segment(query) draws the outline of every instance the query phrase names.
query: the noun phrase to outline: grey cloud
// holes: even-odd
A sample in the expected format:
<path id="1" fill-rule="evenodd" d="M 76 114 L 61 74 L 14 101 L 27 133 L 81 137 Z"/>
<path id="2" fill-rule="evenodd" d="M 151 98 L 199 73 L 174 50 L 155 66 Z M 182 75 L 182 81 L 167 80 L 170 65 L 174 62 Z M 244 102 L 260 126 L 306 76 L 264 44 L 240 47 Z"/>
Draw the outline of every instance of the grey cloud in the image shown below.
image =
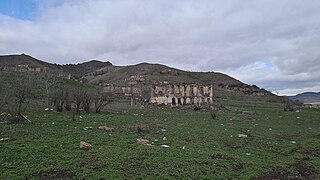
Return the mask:
<path id="1" fill-rule="evenodd" d="M 297 83 L 297 88 L 308 86 L 313 82 L 320 81 L 319 73 L 320 69 L 318 45 L 320 41 L 320 10 L 320 1 L 314 0 L 303 1 L 297 0 L 275 0 L 247 1 L 239 0 L 223 2 L 216 0 L 204 0 L 200 1 L 188 0 L 184 1 L 122 0 L 98 0 L 94 1 L 84 0 L 65 0 L 43 1 L 35 0 L 39 5 L 38 17 L 31 21 L 23 21 L 0 15 L 0 54 L 17 53 L 24 52 L 45 60 L 61 63 L 72 63 L 94 58 L 100 58 L 104 60 L 111 60 L 114 64 L 123 65 L 144 62 L 162 63 L 187 70 L 198 71 L 220 71 L 229 73 L 239 79 L 249 83 L 258 83 L 267 88 L 274 89 L 285 88 L 280 82 L 291 82 L 297 78 L 307 83 Z M 272 60 L 274 68 L 270 69 L 264 66 L 256 67 L 267 60 Z M 258 79 L 254 74 L 259 75 Z"/>

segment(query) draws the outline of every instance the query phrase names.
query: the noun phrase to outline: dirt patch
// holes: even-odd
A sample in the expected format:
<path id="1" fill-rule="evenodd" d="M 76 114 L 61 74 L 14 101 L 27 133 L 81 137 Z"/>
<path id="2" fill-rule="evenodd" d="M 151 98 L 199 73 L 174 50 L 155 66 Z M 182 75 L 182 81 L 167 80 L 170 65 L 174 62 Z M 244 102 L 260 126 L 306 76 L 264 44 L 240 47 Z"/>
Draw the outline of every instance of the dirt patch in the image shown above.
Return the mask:
<path id="1" fill-rule="evenodd" d="M 133 164 L 132 162 L 130 165 L 130 167 L 133 168 L 137 169 L 146 167 L 145 163 L 143 162 L 148 158 L 142 157 L 138 157 L 134 158 Z"/>
<path id="2" fill-rule="evenodd" d="M 320 149 L 318 148 L 311 148 L 313 149 L 308 149 L 302 150 L 302 154 L 305 154 L 303 155 L 309 157 L 312 156 L 316 157 L 320 156 Z"/>
<path id="3" fill-rule="evenodd" d="M 44 171 L 40 171 L 42 172 L 32 174 L 25 178 L 27 180 L 32 179 L 36 177 L 36 178 L 40 178 L 42 180 L 60 179 L 72 179 L 74 178 L 76 174 L 74 172 L 65 170 L 53 169 L 54 170 Z"/>
<path id="4" fill-rule="evenodd" d="M 254 178 L 252 179 L 259 180 L 264 180 L 277 179 L 284 180 L 291 179 L 289 180 L 306 179 L 319 179 L 320 177 L 320 172 L 318 171 L 313 167 L 309 165 L 305 162 L 301 160 L 298 160 L 293 164 L 289 166 L 292 167 L 298 172 L 295 173 L 291 173 L 281 168 L 274 168 L 273 170 L 262 175 Z"/>
<path id="5" fill-rule="evenodd" d="M 279 142 L 288 141 L 292 141 L 297 138 L 296 136 L 282 133 L 283 134 L 277 134 L 276 138 L 277 136 L 277 141 Z"/>
<path id="6" fill-rule="evenodd" d="M 313 167 L 309 165 L 305 162 L 301 160 L 298 161 L 294 164 L 291 166 L 293 167 L 297 170 L 298 174 L 296 174 L 296 175 L 305 179 L 316 179 L 320 178 L 320 172 L 318 171 Z"/>
<path id="7" fill-rule="evenodd" d="M 243 147 L 247 145 L 252 139 L 250 138 L 242 138 L 244 139 L 239 139 L 231 141 L 232 140 L 228 141 L 227 141 L 224 143 L 225 147 L 229 148 L 230 149 L 238 149 Z"/>
<path id="8" fill-rule="evenodd" d="M 215 154 L 208 156 L 213 159 L 223 160 L 228 161 L 229 164 L 233 171 L 234 172 L 240 172 L 242 171 L 244 167 L 243 167 L 242 163 L 237 162 L 235 158 L 225 155 L 221 154 Z M 227 166 L 223 168 L 228 168 Z"/>
<path id="9" fill-rule="evenodd" d="M 311 138 L 320 139 L 320 134 L 315 134 L 317 135 L 310 136 Z"/>
<path id="10" fill-rule="evenodd" d="M 156 130 L 160 128 L 160 125 L 158 124 L 138 124 L 133 127 L 131 129 L 135 132 L 139 134 L 144 133 L 151 133 L 151 132 Z"/>
<path id="11" fill-rule="evenodd" d="M 183 139 L 185 140 L 184 141 L 188 143 L 191 143 L 192 141 L 192 137 L 187 137 Z"/>
<path id="12" fill-rule="evenodd" d="M 82 168 L 94 170 L 94 171 L 99 172 L 108 167 L 108 165 L 106 161 L 105 160 L 94 157 L 95 158 L 91 158 L 86 161 L 81 163 L 80 166 Z"/>
<path id="13" fill-rule="evenodd" d="M 266 173 L 260 176 L 253 178 L 253 180 L 270 180 L 274 179 L 281 180 L 294 179 L 294 176 L 286 171 L 287 170 L 281 169 L 272 169 L 272 171 Z"/>
<path id="14" fill-rule="evenodd" d="M 235 160 L 235 158 L 220 154 L 214 154 L 209 157 L 213 159 L 227 160 L 231 161 Z"/>
<path id="15" fill-rule="evenodd" d="M 244 168 L 244 166 L 240 163 L 236 163 L 232 165 L 232 170 L 235 172 L 241 172 Z"/>

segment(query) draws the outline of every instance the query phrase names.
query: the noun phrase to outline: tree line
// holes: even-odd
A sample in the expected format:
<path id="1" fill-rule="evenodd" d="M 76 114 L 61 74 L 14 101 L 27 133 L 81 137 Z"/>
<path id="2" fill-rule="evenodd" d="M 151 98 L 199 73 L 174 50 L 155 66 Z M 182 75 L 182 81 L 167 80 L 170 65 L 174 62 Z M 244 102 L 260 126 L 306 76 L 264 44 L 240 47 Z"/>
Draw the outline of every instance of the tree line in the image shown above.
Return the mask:
<path id="1" fill-rule="evenodd" d="M 35 100 L 41 102 L 45 101 L 44 107 L 49 109 L 54 108 L 57 112 L 70 111 L 80 114 L 81 111 L 88 113 L 92 111 L 96 113 L 100 113 L 106 105 L 112 102 L 113 98 L 112 94 L 103 92 L 101 88 L 94 86 L 87 85 L 77 82 L 51 76 L 43 76 L 39 77 L 30 75 L 3 73 L 0 73 L 0 114 L 4 111 L 13 118 L 20 118 L 23 114 L 30 100 Z"/>

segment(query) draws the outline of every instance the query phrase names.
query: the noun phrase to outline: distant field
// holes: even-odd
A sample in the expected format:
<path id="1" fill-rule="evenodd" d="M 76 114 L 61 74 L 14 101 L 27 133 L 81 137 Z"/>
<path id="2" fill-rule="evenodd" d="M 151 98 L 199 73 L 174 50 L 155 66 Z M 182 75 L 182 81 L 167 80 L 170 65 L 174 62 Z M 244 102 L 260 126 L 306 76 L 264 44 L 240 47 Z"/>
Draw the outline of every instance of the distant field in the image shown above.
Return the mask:
<path id="1" fill-rule="evenodd" d="M 266 105 L 246 106 L 240 103 L 229 103 L 219 112 L 217 120 L 211 119 L 209 112 L 175 108 L 159 107 L 122 110 L 118 108 L 99 114 L 82 114 L 82 118 L 77 117 L 77 121 L 71 121 L 71 112 L 60 113 L 30 108 L 26 114 L 33 123 L 15 124 L 6 124 L 3 117 L 0 126 L 0 139 L 5 138 L 10 139 L 0 141 L 0 179 L 127 179 L 267 179 L 271 179 L 276 177 L 280 179 L 320 179 L 320 111 L 312 109 L 302 109 L 298 112 L 284 112 L 281 106 L 271 104 Z M 79 148 L 79 141 L 85 141 L 94 145 L 92 150 L 86 151 Z M 143 138 L 152 141 L 154 146 L 137 145 L 136 138 Z M 103 124 L 117 129 L 114 133 L 108 133 L 97 128 Z M 135 127 L 141 125 L 149 130 L 138 133 Z M 167 144 L 168 148 L 160 147 Z M 166 132 L 161 131 L 165 128 Z"/>

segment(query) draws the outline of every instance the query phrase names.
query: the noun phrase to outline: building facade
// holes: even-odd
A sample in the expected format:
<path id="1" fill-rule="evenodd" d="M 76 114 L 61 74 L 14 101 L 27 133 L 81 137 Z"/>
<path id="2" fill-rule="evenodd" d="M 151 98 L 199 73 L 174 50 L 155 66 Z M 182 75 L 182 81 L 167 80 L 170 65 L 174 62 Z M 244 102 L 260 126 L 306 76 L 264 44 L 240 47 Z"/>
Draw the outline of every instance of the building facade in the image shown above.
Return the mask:
<path id="1" fill-rule="evenodd" d="M 150 103 L 157 104 L 161 104 L 174 106 L 183 105 L 204 105 L 213 103 L 213 96 L 214 94 L 212 85 L 208 85 L 188 84 L 179 84 L 181 85 L 173 84 L 167 84 L 169 85 L 157 86 L 152 86 L 151 91 Z"/>

